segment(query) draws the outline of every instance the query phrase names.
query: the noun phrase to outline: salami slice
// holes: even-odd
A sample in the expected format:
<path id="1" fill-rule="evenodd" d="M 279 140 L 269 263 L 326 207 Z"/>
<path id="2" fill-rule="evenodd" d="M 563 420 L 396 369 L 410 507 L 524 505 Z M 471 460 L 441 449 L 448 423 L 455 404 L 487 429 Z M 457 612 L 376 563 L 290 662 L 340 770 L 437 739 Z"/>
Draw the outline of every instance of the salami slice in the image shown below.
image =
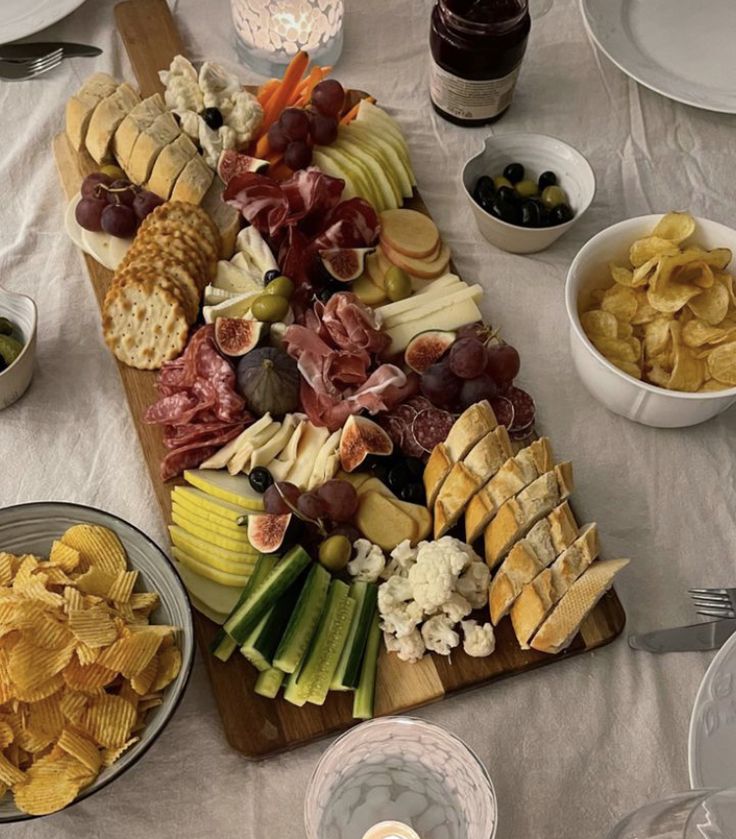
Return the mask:
<path id="1" fill-rule="evenodd" d="M 407 426 L 406 431 L 401 448 L 402 452 L 408 457 L 412 457 L 425 460 L 427 457 L 427 453 L 417 441 L 414 436 L 413 431 L 413 426 Z"/>
<path id="2" fill-rule="evenodd" d="M 453 415 L 444 410 L 433 407 L 420 411 L 414 419 L 411 427 L 413 435 L 419 445 L 427 452 L 431 452 L 434 447 L 446 439 L 454 423 Z"/>
<path id="3" fill-rule="evenodd" d="M 411 425 L 418 412 L 413 406 L 405 402 L 399 405 L 391 411 L 392 415 L 399 418 L 409 426 Z"/>
<path id="4" fill-rule="evenodd" d="M 514 419 L 512 424 L 509 428 L 510 434 L 528 433 L 535 421 L 536 410 L 533 398 L 523 390 L 517 387 L 512 386 L 507 391 L 505 395 L 507 399 L 511 402 L 514 408 Z"/>
<path id="5" fill-rule="evenodd" d="M 408 427 L 404 421 L 392 414 L 385 414 L 380 417 L 379 423 L 390 436 L 394 444 L 394 446 L 403 450 L 404 441 L 407 435 Z"/>
<path id="6" fill-rule="evenodd" d="M 417 394 L 404 402 L 403 404 L 414 409 L 416 413 L 434 407 L 430 401 L 425 397 L 423 395 Z"/>
<path id="7" fill-rule="evenodd" d="M 498 424 L 505 426 L 508 430 L 515 421 L 515 409 L 513 404 L 510 399 L 500 396 L 489 401 L 496 417 Z"/>

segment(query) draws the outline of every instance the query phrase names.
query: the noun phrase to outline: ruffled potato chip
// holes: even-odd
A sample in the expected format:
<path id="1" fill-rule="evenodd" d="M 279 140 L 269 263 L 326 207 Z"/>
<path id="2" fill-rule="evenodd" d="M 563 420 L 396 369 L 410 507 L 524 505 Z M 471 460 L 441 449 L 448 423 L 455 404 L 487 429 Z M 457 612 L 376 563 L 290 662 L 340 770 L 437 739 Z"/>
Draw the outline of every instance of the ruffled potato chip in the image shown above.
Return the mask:
<path id="1" fill-rule="evenodd" d="M 81 564 L 87 568 L 97 565 L 115 575 L 119 572 L 127 570 L 127 560 L 123 546 L 116 534 L 108 528 L 95 525 L 79 524 L 68 529 L 60 539 L 63 543 L 79 552 L 81 559 Z"/>
<path id="2" fill-rule="evenodd" d="M 111 694 L 105 694 L 92 699 L 84 718 L 84 726 L 94 738 L 97 743 L 107 748 L 115 748 L 124 744 L 137 720 L 137 713 L 135 708 L 128 702 L 119 696 Z"/>
<path id="3" fill-rule="evenodd" d="M 619 284 L 615 284 L 605 292 L 601 301 L 601 308 L 609 312 L 615 316 L 618 321 L 630 322 L 634 316 L 638 307 L 637 299 L 633 290 Z"/>
<path id="4" fill-rule="evenodd" d="M 629 259 L 632 265 L 636 268 L 643 265 L 649 261 L 660 256 L 667 255 L 673 255 L 678 253 L 678 248 L 671 240 L 652 235 L 638 240 L 633 243 L 629 251 Z"/>
<path id="5" fill-rule="evenodd" d="M 695 230 L 695 220 L 689 213 L 677 212 L 671 212 L 664 215 L 657 224 L 650 235 L 653 237 L 657 237 L 668 240 L 676 244 L 680 244 L 692 235 Z"/>
<path id="6" fill-rule="evenodd" d="M 711 351 L 707 359 L 707 365 L 710 377 L 727 386 L 731 387 L 736 386 L 736 342 L 731 342 L 720 344 Z"/>
<path id="7" fill-rule="evenodd" d="M 588 337 L 597 336 L 612 338 L 618 337 L 618 326 L 616 316 L 610 312 L 596 309 L 581 314 L 580 318 L 581 324 Z"/>

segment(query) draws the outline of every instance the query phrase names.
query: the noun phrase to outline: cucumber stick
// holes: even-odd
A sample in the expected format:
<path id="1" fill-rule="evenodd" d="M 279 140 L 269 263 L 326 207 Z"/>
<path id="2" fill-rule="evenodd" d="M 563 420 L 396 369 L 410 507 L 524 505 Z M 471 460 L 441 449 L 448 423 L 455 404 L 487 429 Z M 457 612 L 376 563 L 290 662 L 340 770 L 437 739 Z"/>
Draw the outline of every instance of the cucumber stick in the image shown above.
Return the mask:
<path id="1" fill-rule="evenodd" d="M 348 585 L 336 579 L 331 584 L 326 603 L 314 638 L 308 654 L 300 670 L 289 679 L 284 697 L 293 704 L 302 705 L 307 701 L 319 705 L 323 705 L 346 642 L 355 609 L 355 601 L 350 597 Z"/>
<path id="2" fill-rule="evenodd" d="M 242 645 L 261 619 L 312 562 L 308 554 L 299 546 L 295 546 L 279 561 L 261 584 L 255 588 L 240 606 L 236 607 L 224 624 L 225 631 L 238 645 Z"/>
<path id="3" fill-rule="evenodd" d="M 297 580 L 261 620 L 245 641 L 241 648 L 241 653 L 261 672 L 271 669 L 274 654 L 278 646 L 288 622 L 293 612 L 302 587 Z"/>
<path id="4" fill-rule="evenodd" d="M 378 658 L 382 634 L 380 628 L 378 611 L 374 610 L 364 655 L 359 683 L 354 695 L 353 712 L 353 718 L 367 720 L 373 717 Z"/>
<path id="5" fill-rule="evenodd" d="M 260 673 L 256 681 L 254 689 L 255 693 L 264 697 L 271 699 L 276 697 L 285 677 L 283 672 L 274 668 L 270 668 Z"/>
<path id="6" fill-rule="evenodd" d="M 251 576 L 242 591 L 233 611 L 239 607 L 257 586 L 261 584 L 273 568 L 278 558 L 273 555 L 261 555 L 258 560 Z M 237 647 L 236 643 L 221 626 L 210 646 L 211 653 L 224 662 L 228 660 Z"/>
<path id="7" fill-rule="evenodd" d="M 331 685 L 331 690 L 342 691 L 354 689 L 358 684 L 361 673 L 361 667 L 368 637 L 377 603 L 377 588 L 375 584 L 359 581 L 355 581 L 350 588 L 350 596 L 356 601 L 356 608 L 346 643 Z"/>
<path id="8" fill-rule="evenodd" d="M 295 673 L 306 655 L 320 619 L 324 607 L 331 581 L 331 574 L 322 565 L 314 564 L 311 569 L 273 659 L 273 665 L 287 674 Z"/>

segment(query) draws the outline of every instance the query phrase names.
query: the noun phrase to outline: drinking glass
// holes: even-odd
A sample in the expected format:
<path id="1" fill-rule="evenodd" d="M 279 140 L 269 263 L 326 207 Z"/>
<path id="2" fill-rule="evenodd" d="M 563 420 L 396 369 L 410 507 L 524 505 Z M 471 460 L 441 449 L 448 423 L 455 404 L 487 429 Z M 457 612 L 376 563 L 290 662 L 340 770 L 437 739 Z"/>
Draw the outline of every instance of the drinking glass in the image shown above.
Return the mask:
<path id="1" fill-rule="evenodd" d="M 723 791 L 705 790 L 695 790 L 675 795 L 661 801 L 646 805 L 624 819 L 609 835 L 609 839 L 734 839 L 736 835 L 736 789 Z"/>
<path id="2" fill-rule="evenodd" d="M 496 833 L 497 815 L 496 797 L 492 782 L 483 764 L 463 742 L 439 726 L 414 718 L 387 717 L 363 723 L 336 740 L 323 755 L 309 783 L 305 803 L 305 826 L 308 839 L 359 839 L 377 823 L 394 820 L 414 830 L 423 839 L 493 839 Z"/>

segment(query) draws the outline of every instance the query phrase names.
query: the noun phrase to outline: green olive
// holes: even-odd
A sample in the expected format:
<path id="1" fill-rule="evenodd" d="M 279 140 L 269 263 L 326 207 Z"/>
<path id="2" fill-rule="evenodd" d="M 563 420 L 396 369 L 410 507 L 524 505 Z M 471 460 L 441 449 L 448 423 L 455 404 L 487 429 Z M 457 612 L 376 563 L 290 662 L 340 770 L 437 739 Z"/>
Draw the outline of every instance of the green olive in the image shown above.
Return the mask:
<path id="1" fill-rule="evenodd" d="M 538 193 L 537 183 L 530 179 L 524 179 L 515 184 L 515 189 L 518 194 L 525 198 L 535 197 Z"/>
<path id="2" fill-rule="evenodd" d="M 0 356 L 7 366 L 11 365 L 21 353 L 23 346 L 19 341 L 12 337 L 7 335 L 0 335 Z"/>
<path id="3" fill-rule="evenodd" d="M 505 186 L 513 189 L 513 184 L 505 177 L 500 175 L 493 178 L 494 185 L 497 190 Z"/>
<path id="4" fill-rule="evenodd" d="M 412 293 L 412 285 L 409 275 L 402 269 L 396 266 L 392 266 L 386 273 L 384 279 L 385 289 L 387 297 L 392 301 L 398 301 L 409 297 Z"/>
<path id="5" fill-rule="evenodd" d="M 114 180 L 126 178 L 125 172 L 118 166 L 113 164 L 106 164 L 100 168 L 99 172 Z"/>
<path id="6" fill-rule="evenodd" d="M 272 323 L 282 321 L 287 314 L 289 309 L 289 302 L 285 297 L 263 293 L 252 302 L 251 310 L 252 314 L 258 321 Z"/>
<path id="7" fill-rule="evenodd" d="M 294 291 L 294 285 L 290 278 L 282 275 L 275 278 L 265 286 L 264 294 L 274 295 L 286 298 L 288 300 L 292 295 Z"/>
<path id="8" fill-rule="evenodd" d="M 345 535 L 332 535 L 325 539 L 320 545 L 318 555 L 319 561 L 324 567 L 333 572 L 338 572 L 343 570 L 348 563 L 352 551 L 352 547 L 349 540 Z"/>
<path id="9" fill-rule="evenodd" d="M 556 185 L 552 185 L 547 187 L 542 191 L 541 198 L 543 204 L 546 208 L 551 209 L 560 204 L 567 204 L 568 200 L 566 194 L 562 188 Z"/>
<path id="10" fill-rule="evenodd" d="M 4 317 L 0 317 L 0 335 L 12 335 L 14 330 L 13 323 L 8 319 Z"/>

